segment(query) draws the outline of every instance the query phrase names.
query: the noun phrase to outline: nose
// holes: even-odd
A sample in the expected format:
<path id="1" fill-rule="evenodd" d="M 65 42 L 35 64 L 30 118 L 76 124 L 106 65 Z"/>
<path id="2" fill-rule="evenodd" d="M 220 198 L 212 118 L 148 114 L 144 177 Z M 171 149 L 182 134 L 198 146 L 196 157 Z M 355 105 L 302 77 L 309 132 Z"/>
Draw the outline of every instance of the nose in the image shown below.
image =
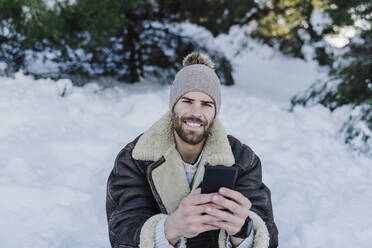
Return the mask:
<path id="1" fill-rule="evenodd" d="M 202 109 L 200 104 L 196 103 L 194 103 L 193 105 L 192 103 L 191 113 L 197 117 L 200 117 L 198 118 L 202 117 Z"/>

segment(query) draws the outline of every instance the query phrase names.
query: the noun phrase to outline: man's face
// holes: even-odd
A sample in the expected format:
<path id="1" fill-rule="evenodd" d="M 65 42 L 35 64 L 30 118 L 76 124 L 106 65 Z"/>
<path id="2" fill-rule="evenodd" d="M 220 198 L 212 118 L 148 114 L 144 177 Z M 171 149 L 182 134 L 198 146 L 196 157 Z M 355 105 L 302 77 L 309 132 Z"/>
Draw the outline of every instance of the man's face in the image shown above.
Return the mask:
<path id="1" fill-rule="evenodd" d="M 200 92 L 189 92 L 181 97 L 175 105 L 173 111 L 173 125 L 176 132 L 181 139 L 186 143 L 194 145 L 198 144 L 204 140 L 208 135 L 214 120 L 215 112 L 215 106 L 213 101 L 211 97 L 204 93 Z"/>

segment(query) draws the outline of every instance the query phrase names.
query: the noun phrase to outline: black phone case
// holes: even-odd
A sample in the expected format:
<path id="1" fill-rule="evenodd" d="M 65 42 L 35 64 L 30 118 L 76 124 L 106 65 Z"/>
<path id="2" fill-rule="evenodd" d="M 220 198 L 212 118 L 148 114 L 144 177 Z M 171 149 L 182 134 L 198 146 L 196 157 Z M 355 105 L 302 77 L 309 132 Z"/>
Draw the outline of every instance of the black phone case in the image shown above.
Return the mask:
<path id="1" fill-rule="evenodd" d="M 221 165 L 216 165 L 214 166 L 208 165 L 205 167 L 205 171 L 202 183 L 202 186 L 201 193 L 211 193 L 218 192 L 218 191 L 220 187 L 224 187 L 232 189 L 234 189 L 238 171 L 235 167 L 229 167 Z"/>

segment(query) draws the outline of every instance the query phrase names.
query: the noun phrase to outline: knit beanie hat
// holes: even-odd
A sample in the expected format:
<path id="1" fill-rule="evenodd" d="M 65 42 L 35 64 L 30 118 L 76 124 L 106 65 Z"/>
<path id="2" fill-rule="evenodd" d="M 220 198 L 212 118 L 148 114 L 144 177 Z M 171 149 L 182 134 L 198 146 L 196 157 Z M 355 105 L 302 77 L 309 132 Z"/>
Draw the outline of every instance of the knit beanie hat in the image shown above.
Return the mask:
<path id="1" fill-rule="evenodd" d="M 183 61 L 183 67 L 176 75 L 170 90 L 170 96 L 169 107 L 172 112 L 174 106 L 181 96 L 189 92 L 195 91 L 202 92 L 210 96 L 213 100 L 215 104 L 215 110 L 216 108 L 215 116 L 217 115 L 220 109 L 221 102 L 221 98 L 220 81 L 214 70 L 214 65 L 210 58 L 205 54 L 198 52 L 192 52 L 185 57 Z"/>

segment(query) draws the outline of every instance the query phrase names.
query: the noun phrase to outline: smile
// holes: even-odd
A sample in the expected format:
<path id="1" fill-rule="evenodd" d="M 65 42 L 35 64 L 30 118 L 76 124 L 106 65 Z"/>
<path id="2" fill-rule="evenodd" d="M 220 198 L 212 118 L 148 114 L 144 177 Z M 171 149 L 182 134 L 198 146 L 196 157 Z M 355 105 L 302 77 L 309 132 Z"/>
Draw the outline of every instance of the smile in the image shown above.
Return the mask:
<path id="1" fill-rule="evenodd" d="M 201 127 L 201 124 L 192 122 L 185 122 L 186 125 L 190 127 Z"/>

